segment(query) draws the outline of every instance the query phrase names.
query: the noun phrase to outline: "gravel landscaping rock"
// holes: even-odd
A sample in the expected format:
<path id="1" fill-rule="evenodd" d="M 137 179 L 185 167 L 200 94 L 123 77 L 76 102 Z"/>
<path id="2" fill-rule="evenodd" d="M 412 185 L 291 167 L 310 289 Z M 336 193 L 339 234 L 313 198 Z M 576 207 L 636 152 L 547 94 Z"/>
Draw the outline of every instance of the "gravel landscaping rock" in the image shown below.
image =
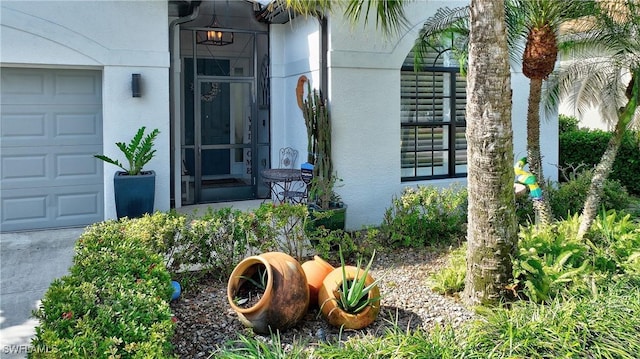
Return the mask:
<path id="1" fill-rule="evenodd" d="M 383 336 L 386 330 L 396 325 L 403 329 L 423 328 L 429 330 L 437 323 L 442 324 L 446 322 L 456 326 L 473 317 L 473 314 L 454 298 L 440 295 L 431 291 L 427 281 L 427 276 L 446 265 L 447 258 L 445 254 L 424 249 L 400 249 L 384 253 L 377 253 L 371 273 L 374 278 L 380 279 L 381 301 L 382 307 L 377 320 L 370 326 L 361 330 L 345 330 L 341 333 L 339 328 L 330 327 L 322 317 L 318 316 L 318 308 L 311 308 L 305 317 L 299 324 L 280 333 L 281 344 L 286 347 L 295 342 L 301 342 L 308 346 L 313 346 L 323 341 L 337 342 L 355 336 Z M 228 303 L 226 295 L 226 280 L 204 279 L 195 289 L 183 292 L 182 296 L 170 305 L 177 320 L 176 332 L 173 340 L 175 351 L 181 358 L 207 358 L 219 346 L 228 341 L 237 339 L 239 334 L 270 341 L 269 337 L 257 335 L 242 325 Z"/>

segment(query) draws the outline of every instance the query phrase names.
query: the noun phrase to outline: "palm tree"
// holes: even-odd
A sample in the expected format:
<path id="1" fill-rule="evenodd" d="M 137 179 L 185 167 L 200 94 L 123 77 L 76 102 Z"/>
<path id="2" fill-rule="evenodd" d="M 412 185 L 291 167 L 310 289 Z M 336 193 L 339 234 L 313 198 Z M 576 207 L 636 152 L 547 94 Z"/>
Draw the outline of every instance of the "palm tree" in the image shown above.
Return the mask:
<path id="1" fill-rule="evenodd" d="M 521 0 L 510 0 L 508 2 L 509 14 L 515 14 L 507 18 L 513 22 L 510 27 L 514 35 L 514 47 L 521 43 L 520 35 L 526 34 L 526 41 L 522 57 L 522 72 L 530 80 L 527 117 L 527 142 L 529 169 L 538 178 L 541 189 L 545 192 L 546 183 L 544 179 L 540 146 L 540 114 L 541 94 L 543 82 L 553 72 L 558 54 L 558 42 L 557 38 L 562 24 L 595 13 L 595 7 L 593 1 Z M 533 201 L 536 212 L 542 224 L 550 224 L 551 218 L 548 197 L 543 197 L 542 201 Z"/>
<path id="2" fill-rule="evenodd" d="M 512 281 L 512 268 L 511 257 L 516 255 L 517 231 L 514 203 L 512 161 L 513 145 L 512 141 L 510 75 L 505 24 L 504 0 L 472 0 L 470 10 L 469 60 L 467 75 L 467 121 L 468 193 L 467 269 L 463 299 L 467 305 L 482 305 L 499 303 L 506 286 Z"/>
<path id="3" fill-rule="evenodd" d="M 614 7 L 603 8 L 594 22 L 584 22 L 578 25 L 588 27 L 586 31 L 580 32 L 580 36 L 568 35 L 567 46 L 560 49 L 573 59 L 549 79 L 547 107 L 554 106 L 562 98 L 575 102 L 580 113 L 589 106 L 597 105 L 603 118 L 615 124 L 614 132 L 600 161 L 596 167 L 582 212 L 578 235 L 581 239 L 589 229 L 598 211 L 602 195 L 604 182 L 610 173 L 624 133 L 631 125 L 640 121 L 640 114 L 637 110 L 640 100 L 640 16 L 640 5 L 632 1 L 620 1 L 607 4 Z"/>
<path id="4" fill-rule="evenodd" d="M 471 18 L 477 20 L 471 34 L 468 95 L 467 126 L 469 212 L 468 217 L 468 250 L 467 254 L 468 270 L 464 301 L 472 305 L 482 303 L 497 303 L 506 286 L 512 278 L 511 258 L 514 254 L 517 237 L 514 203 L 512 161 L 513 146 L 512 142 L 510 76 L 505 28 L 503 0 L 472 0 L 474 11 Z M 351 0 L 346 3 L 345 14 L 354 24 L 363 16 L 367 23 L 370 10 L 375 10 L 377 27 L 386 33 L 393 33 L 404 24 L 403 0 Z M 331 1 L 323 0 L 312 2 L 305 0 L 281 0 L 283 5 L 307 15 L 322 16 L 318 8 L 330 9 Z"/>
<path id="5" fill-rule="evenodd" d="M 527 117 L 527 147 L 529 168 L 538 179 L 544 193 L 545 185 L 540 147 L 540 115 L 541 93 L 543 82 L 554 70 L 558 52 L 557 38 L 562 24 L 594 13 L 596 7 L 594 1 L 576 0 L 561 1 L 555 0 L 505 0 L 505 13 L 508 29 L 509 56 L 516 62 L 520 53 L 523 73 L 530 80 Z M 427 21 L 415 45 L 419 52 L 417 59 L 427 49 L 442 42 L 442 35 L 449 40 L 453 32 L 458 45 L 465 45 L 464 37 L 469 34 L 465 30 L 468 7 L 452 9 L 444 9 Z M 542 224 L 548 224 L 551 220 L 548 198 L 544 197 L 541 201 L 533 201 L 537 216 Z M 464 63 L 466 54 L 463 49 L 458 49 L 458 60 Z"/>

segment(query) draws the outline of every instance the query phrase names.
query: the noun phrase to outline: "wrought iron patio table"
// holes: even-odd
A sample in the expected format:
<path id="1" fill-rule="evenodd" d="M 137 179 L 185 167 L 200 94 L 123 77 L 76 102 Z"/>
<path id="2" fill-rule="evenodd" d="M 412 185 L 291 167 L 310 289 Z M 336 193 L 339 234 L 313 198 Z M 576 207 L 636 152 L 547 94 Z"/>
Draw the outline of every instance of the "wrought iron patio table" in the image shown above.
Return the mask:
<path id="1" fill-rule="evenodd" d="M 276 203 L 281 203 L 287 202 L 290 203 L 301 203 L 307 198 L 306 184 L 302 183 L 301 170 L 299 169 L 278 168 L 274 169 L 266 169 L 261 172 L 264 181 L 269 184 L 272 197 Z"/>

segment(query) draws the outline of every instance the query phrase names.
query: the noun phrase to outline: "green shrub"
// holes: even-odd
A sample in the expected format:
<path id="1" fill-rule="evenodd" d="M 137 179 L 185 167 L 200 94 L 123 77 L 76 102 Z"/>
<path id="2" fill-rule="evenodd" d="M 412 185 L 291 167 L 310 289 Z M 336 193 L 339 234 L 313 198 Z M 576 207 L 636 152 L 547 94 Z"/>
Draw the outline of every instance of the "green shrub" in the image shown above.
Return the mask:
<path id="1" fill-rule="evenodd" d="M 429 278 L 432 283 L 431 289 L 439 294 L 448 295 L 452 295 L 461 291 L 464 289 L 466 272 L 466 257 L 467 245 L 465 244 L 457 248 L 449 253 L 449 258 L 447 266 L 431 275 Z"/>
<path id="2" fill-rule="evenodd" d="M 31 358 L 68 358 L 111 357 L 131 358 L 138 357 L 171 357 L 171 338 L 174 326 L 168 302 L 173 292 L 170 276 L 165 267 L 163 257 L 140 239 L 128 235 L 125 222 L 108 221 L 88 227 L 78 240 L 70 274 L 54 281 L 43 297 L 41 307 L 33 314 L 40 320 L 32 346 L 47 350 L 29 353 Z"/>
<path id="3" fill-rule="evenodd" d="M 512 261 L 513 267 L 514 282 L 517 288 L 525 294 L 527 298 L 537 302 L 543 302 L 555 297 L 569 286 L 581 283 L 578 279 L 589 270 L 589 262 L 586 258 L 588 248 L 586 244 L 577 240 L 576 234 L 580 219 L 576 216 L 569 220 L 560 222 L 550 226 L 521 228 L 519 235 L 519 251 L 517 257 Z"/>
<path id="4" fill-rule="evenodd" d="M 593 175 L 593 170 L 585 170 L 575 175 L 571 176 L 571 180 L 567 182 L 559 183 L 557 187 L 551 186 L 547 186 L 550 203 L 554 217 L 558 219 L 566 219 L 570 217 L 574 214 L 579 214 L 582 210 L 591 182 Z M 618 180 L 607 179 L 604 183 L 601 205 L 607 210 L 623 210 L 627 208 L 631 202 L 631 198 L 624 187 Z"/>
<path id="5" fill-rule="evenodd" d="M 263 251 L 274 250 L 285 252 L 300 261 L 307 255 L 312 248 L 305 232 L 305 225 L 310 216 L 306 205 L 284 203 L 279 205 L 267 204 L 263 204 L 252 213 L 255 219 L 253 230 L 255 233 L 255 237 L 260 239 L 260 247 Z"/>
<path id="6" fill-rule="evenodd" d="M 442 189 L 432 186 L 419 186 L 415 188 L 407 187 L 403 192 L 400 198 L 393 198 L 391 207 L 387 209 L 380 229 L 382 234 L 387 240 L 390 245 L 408 247 L 422 247 L 426 245 L 443 244 L 458 242 L 466 234 L 467 206 L 467 194 L 466 189 L 453 185 L 447 188 Z"/>
<path id="7" fill-rule="evenodd" d="M 573 131 L 577 131 L 579 128 L 578 126 L 579 122 L 577 118 L 572 116 L 568 116 L 561 114 L 560 114 L 558 119 L 559 121 L 559 133 L 561 134 L 567 132 Z"/>
<path id="8" fill-rule="evenodd" d="M 631 275 L 640 276 L 640 225 L 632 220 L 630 215 L 610 211 L 599 215 L 583 240 L 577 240 L 577 231 L 579 224 L 578 214 L 549 226 L 537 226 L 521 227 L 519 234 L 518 255 L 512 260 L 514 283 L 510 287 L 516 296 L 522 296 L 536 302 L 547 302 L 561 296 L 575 296 L 597 292 L 598 288 L 620 276 Z M 462 247 L 452 252 L 448 266 L 433 274 L 430 279 L 434 284 L 432 289 L 442 294 L 450 294 L 462 290 L 466 272 L 464 247 Z"/>
<path id="9" fill-rule="evenodd" d="M 151 215 L 146 215 L 135 220 L 125 221 L 121 223 L 128 237 L 135 237 L 149 246 L 155 252 L 170 255 L 177 245 L 176 241 L 185 230 L 187 217 L 172 210 L 169 212 L 156 212 Z"/>
<path id="10" fill-rule="evenodd" d="M 229 208 L 222 208 L 215 211 L 209 207 L 203 215 L 189 217 L 185 229 L 177 239 L 175 251 L 173 252 L 171 265 L 174 270 L 196 269 L 216 273 L 223 277 L 228 276 L 233 270 L 237 263 L 249 254 L 251 250 L 260 250 L 261 242 L 255 234 L 253 227 L 261 225 L 255 220 L 255 216 L 249 213 Z"/>
<path id="11" fill-rule="evenodd" d="M 593 170 L 584 170 L 562 175 L 567 177 L 567 180 L 557 183 L 547 183 L 545 196 L 548 196 L 553 216 L 556 220 L 564 220 L 569 218 L 576 214 L 581 213 L 591 182 L 593 174 Z M 601 204 L 605 210 L 627 210 L 632 203 L 632 198 L 618 180 L 608 179 L 604 183 Z M 535 214 L 531 199 L 527 196 L 516 196 L 516 213 L 519 225 L 526 226 L 535 222 Z"/>
<path id="12" fill-rule="evenodd" d="M 606 148 L 608 142 L 611 137 L 611 133 L 599 130 L 582 129 L 564 132 L 559 134 L 559 167 L 562 168 L 583 164 L 590 168 L 594 167 L 599 161 Z M 631 194 L 640 195 L 640 183 L 637 179 L 637 174 L 640 173 L 640 140 L 637 132 L 628 131 L 623 137 L 622 143 L 615 160 L 610 178 L 619 181 Z"/>
<path id="13" fill-rule="evenodd" d="M 513 268 L 516 287 L 529 298 L 537 302 L 552 300 L 559 296 L 574 296 L 597 292 L 599 287 L 606 286 L 608 282 L 619 276 L 629 275 L 640 276 L 640 226 L 631 220 L 629 215 L 622 215 L 613 210 L 598 216 L 584 239 L 580 241 L 575 238 L 579 224 L 579 218 L 576 214 L 569 219 L 546 227 L 534 227 L 522 228 L 520 232 L 518 256 L 513 260 Z"/>
<path id="14" fill-rule="evenodd" d="M 640 225 L 632 221 L 630 215 L 619 214 L 615 211 L 608 211 L 607 213 L 601 212 L 594 222 L 588 234 L 587 243 L 590 247 L 593 254 L 592 263 L 596 270 L 618 274 L 631 273 L 640 275 Z"/>

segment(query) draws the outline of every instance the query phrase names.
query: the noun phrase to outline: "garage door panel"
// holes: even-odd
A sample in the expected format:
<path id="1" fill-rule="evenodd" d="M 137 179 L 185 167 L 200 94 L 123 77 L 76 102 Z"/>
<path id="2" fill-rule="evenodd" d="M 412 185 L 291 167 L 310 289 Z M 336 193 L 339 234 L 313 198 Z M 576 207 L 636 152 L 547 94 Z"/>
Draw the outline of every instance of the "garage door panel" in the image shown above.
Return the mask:
<path id="1" fill-rule="evenodd" d="M 47 216 L 47 200 L 48 194 L 44 193 L 36 194 L 31 194 L 23 193 L 23 191 L 16 191 L 12 193 L 2 190 L 2 222 L 5 224 L 27 221 L 40 220 L 46 220 Z"/>
<path id="2" fill-rule="evenodd" d="M 53 137 L 56 142 L 69 144 L 102 143 L 101 133 L 101 129 L 95 128 L 99 122 L 100 113 L 96 113 L 94 109 L 89 107 L 85 111 L 80 107 L 76 107 L 63 112 L 56 112 L 54 115 L 54 130 Z"/>
<path id="3" fill-rule="evenodd" d="M 56 98 L 57 103 L 63 102 L 66 103 L 82 103 L 101 104 L 101 93 L 100 78 L 96 75 L 62 72 L 56 72 L 54 75 L 54 95 Z"/>
<path id="4" fill-rule="evenodd" d="M 101 146 L 77 146 L 63 147 L 39 146 L 35 148 L 29 148 L 21 147 L 4 149 L 0 158 L 2 165 L 2 189 L 41 187 L 46 186 L 73 186 L 87 184 L 101 184 L 103 179 L 103 162 L 93 157 L 93 156 L 101 151 Z"/>
<path id="5" fill-rule="evenodd" d="M 99 183 L 102 179 L 102 171 L 101 171 L 103 164 L 97 159 L 92 156 L 98 148 L 94 148 L 89 151 L 84 153 L 75 152 L 71 154 L 59 154 L 55 156 L 56 166 L 55 165 L 56 171 L 55 176 L 56 180 L 81 180 L 85 183 L 93 178 L 93 182 Z"/>
<path id="6" fill-rule="evenodd" d="M 43 140 L 46 133 L 46 119 L 47 115 L 45 112 L 35 113 L 37 112 L 16 111 L 14 106 L 13 112 L 10 106 L 3 106 L 3 111 L 0 124 L 3 146 L 7 146 L 13 143 L 24 144 L 25 140 L 31 142 L 35 140 Z"/>
<path id="7" fill-rule="evenodd" d="M 24 187 L 33 182 L 32 186 L 44 185 L 51 180 L 48 175 L 48 164 L 52 155 L 46 152 L 46 148 L 39 148 L 37 153 L 33 149 L 25 148 L 9 148 L 3 150 L 0 157 L 2 173 L 1 174 L 3 189 Z"/>
<path id="8" fill-rule="evenodd" d="M 43 100 L 47 95 L 46 83 L 47 72 L 42 70 L 18 69 L 12 69 L 9 71 L 2 71 L 1 77 L 2 79 L 2 87 L 3 103 L 18 103 L 29 100 L 34 101 L 37 99 Z"/>
<path id="9" fill-rule="evenodd" d="M 94 189 L 91 191 L 81 193 L 61 194 L 54 197 L 58 211 L 57 219 L 81 216 L 92 216 L 98 214 L 102 201 L 102 197 L 100 193 Z"/>
<path id="10" fill-rule="evenodd" d="M 8 104 L 58 105 L 63 104 L 88 104 L 97 105 L 101 104 L 101 78 L 99 72 L 91 71 L 57 70 L 47 69 L 13 69 L 2 72 L 2 85 L 3 103 Z"/>
<path id="11" fill-rule="evenodd" d="M 75 226 L 79 224 L 87 224 L 101 221 L 103 204 L 102 187 L 97 185 L 89 186 L 83 186 L 46 188 L 23 190 L 2 190 L 1 206 L 2 210 L 2 231 L 13 231 L 27 228 L 34 229 Z"/>
<path id="12" fill-rule="evenodd" d="M 103 163 L 92 156 L 103 152 L 102 137 L 101 71 L 49 69 L 3 68 L 1 72 L 0 121 L 0 209 L 1 231 L 13 231 L 86 225 L 103 219 Z"/>
<path id="13" fill-rule="evenodd" d="M 95 106 L 73 106 L 69 105 L 57 106 L 47 106 L 35 105 L 31 106 L 17 105 L 3 106 L 1 121 L 2 137 L 2 147 L 39 146 L 67 146 L 93 144 L 102 144 L 101 114 L 100 109 Z"/>

